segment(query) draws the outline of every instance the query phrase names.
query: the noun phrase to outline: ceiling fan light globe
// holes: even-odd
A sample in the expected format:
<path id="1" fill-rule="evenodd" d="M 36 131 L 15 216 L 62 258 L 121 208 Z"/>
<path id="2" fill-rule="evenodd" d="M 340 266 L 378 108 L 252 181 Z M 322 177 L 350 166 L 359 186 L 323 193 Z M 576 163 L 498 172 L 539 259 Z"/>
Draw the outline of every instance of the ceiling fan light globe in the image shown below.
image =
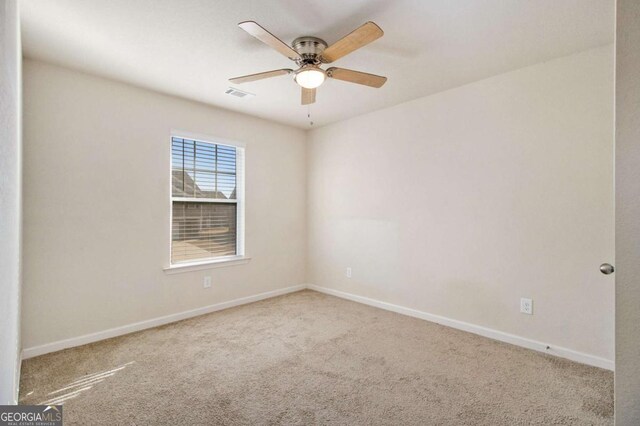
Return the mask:
<path id="1" fill-rule="evenodd" d="M 318 68 L 306 68 L 296 73 L 295 78 L 296 83 L 302 87 L 308 89 L 314 89 L 320 86 L 324 81 L 326 77 L 325 73 L 322 69 Z"/>

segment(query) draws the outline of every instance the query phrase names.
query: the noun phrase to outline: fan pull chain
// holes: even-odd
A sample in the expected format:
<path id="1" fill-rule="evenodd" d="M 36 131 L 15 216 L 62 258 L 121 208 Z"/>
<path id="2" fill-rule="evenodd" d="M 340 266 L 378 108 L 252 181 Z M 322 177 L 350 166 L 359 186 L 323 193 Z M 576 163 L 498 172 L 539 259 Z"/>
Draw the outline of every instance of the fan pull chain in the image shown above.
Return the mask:
<path id="1" fill-rule="evenodd" d="M 313 126 L 314 124 L 311 117 L 311 108 L 309 104 L 307 107 L 307 118 L 308 116 L 310 126 Z"/>

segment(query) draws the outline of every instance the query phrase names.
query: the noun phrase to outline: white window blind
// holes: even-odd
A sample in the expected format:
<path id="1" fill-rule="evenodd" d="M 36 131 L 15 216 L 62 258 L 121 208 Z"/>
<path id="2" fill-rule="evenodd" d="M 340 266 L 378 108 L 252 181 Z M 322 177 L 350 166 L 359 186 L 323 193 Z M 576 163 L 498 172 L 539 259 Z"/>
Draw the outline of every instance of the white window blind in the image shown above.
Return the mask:
<path id="1" fill-rule="evenodd" d="M 236 147 L 184 138 L 172 137 L 172 189 L 171 260 L 172 264 L 200 261 L 239 254 L 239 227 L 242 223 L 240 219 L 238 181 L 241 177 L 242 150 Z"/>

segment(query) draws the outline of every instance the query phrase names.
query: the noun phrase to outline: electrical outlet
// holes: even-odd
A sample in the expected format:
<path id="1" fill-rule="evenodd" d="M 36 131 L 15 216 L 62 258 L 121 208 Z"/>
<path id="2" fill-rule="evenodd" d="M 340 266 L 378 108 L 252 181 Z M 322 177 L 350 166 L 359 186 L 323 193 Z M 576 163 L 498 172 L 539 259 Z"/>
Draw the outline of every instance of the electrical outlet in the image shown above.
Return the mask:
<path id="1" fill-rule="evenodd" d="M 532 299 L 526 298 L 521 298 L 520 303 L 520 312 L 525 314 L 532 315 L 533 313 L 533 303 Z"/>
<path id="2" fill-rule="evenodd" d="M 352 269 L 351 267 L 347 267 L 346 270 L 346 276 L 347 278 L 351 278 L 352 276 Z"/>
<path id="3" fill-rule="evenodd" d="M 210 276 L 206 276 L 204 277 L 203 286 L 205 288 L 211 288 L 212 283 L 211 278 Z"/>

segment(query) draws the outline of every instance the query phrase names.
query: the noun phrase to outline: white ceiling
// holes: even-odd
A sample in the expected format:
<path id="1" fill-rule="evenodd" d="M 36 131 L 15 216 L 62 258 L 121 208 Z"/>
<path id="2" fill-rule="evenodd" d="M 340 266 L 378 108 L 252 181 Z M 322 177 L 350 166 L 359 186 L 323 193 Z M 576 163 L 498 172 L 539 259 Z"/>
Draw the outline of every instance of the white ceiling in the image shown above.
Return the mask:
<path id="1" fill-rule="evenodd" d="M 315 127 L 451 88 L 510 70 L 614 42 L 614 0 L 606 0 L 309 0 L 47 0 L 22 0 L 24 56 L 55 63 L 170 94 L 308 129 L 307 107 L 301 106 L 299 89 L 290 75 L 234 86 L 258 95 L 250 99 L 238 99 L 225 94 L 230 77 L 281 68 L 295 68 L 295 64 L 238 28 L 237 22 L 255 20 L 287 43 L 302 35 L 319 36 L 330 44 L 368 20 L 375 21 L 385 32 L 384 37 L 331 65 L 388 76 L 388 83 L 379 90 L 331 79 L 318 89 L 317 103 L 310 107 Z"/>

